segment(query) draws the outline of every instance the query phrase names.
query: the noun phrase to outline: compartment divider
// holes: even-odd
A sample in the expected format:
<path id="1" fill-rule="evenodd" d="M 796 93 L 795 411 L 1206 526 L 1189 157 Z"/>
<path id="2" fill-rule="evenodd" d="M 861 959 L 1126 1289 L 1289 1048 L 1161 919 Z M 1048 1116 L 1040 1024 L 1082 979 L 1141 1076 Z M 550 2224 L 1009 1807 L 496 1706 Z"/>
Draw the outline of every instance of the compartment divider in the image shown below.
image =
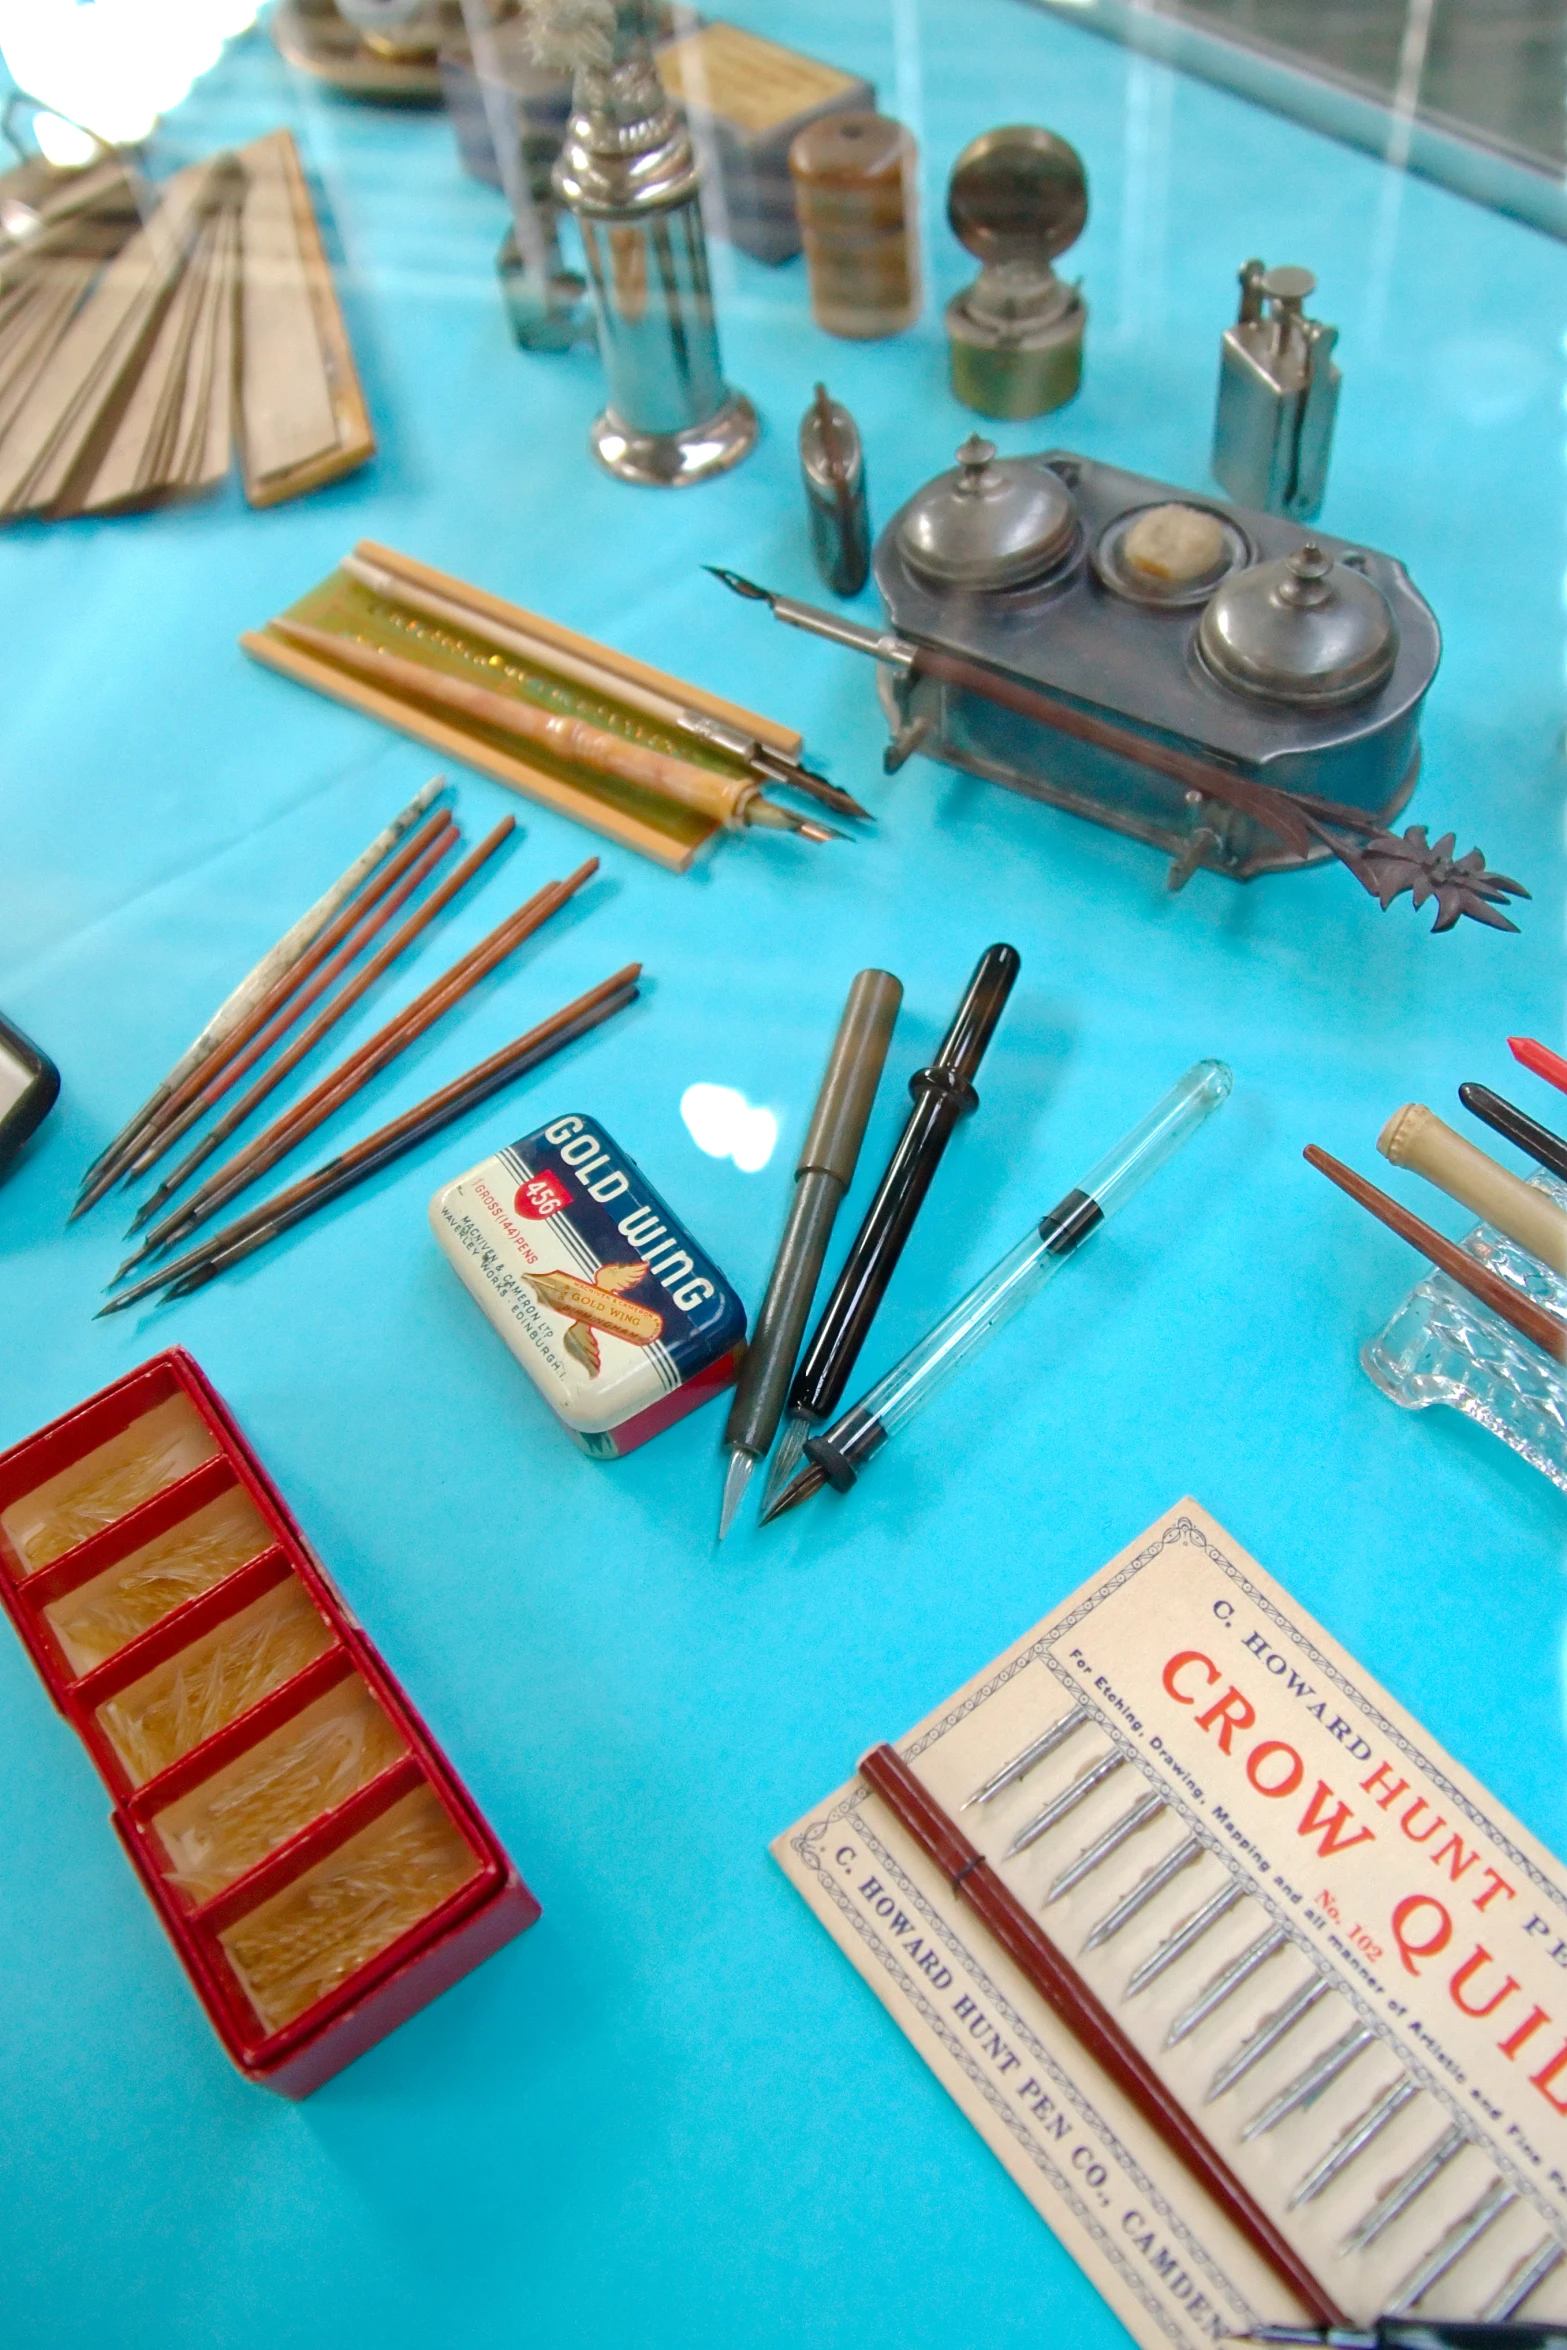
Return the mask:
<path id="1" fill-rule="evenodd" d="M 122 1806 L 139 1832 L 148 1831 L 155 1814 L 186 1795 L 356 1670 L 349 1651 L 338 1643 L 311 1661 L 303 1670 L 158 1775 L 130 1793 Z"/>
<path id="2" fill-rule="evenodd" d="M 188 1913 L 194 1930 L 215 1938 L 251 1909 L 260 1905 L 420 1786 L 431 1784 L 416 1756 L 406 1753 L 339 1805 L 319 1815 L 240 1878 Z"/>
<path id="3" fill-rule="evenodd" d="M 212 1459 L 232 1458 L 228 1429 L 201 1387 L 181 1375 L 171 1359 L 147 1367 L 102 1398 L 93 1399 L 5 1457 L 0 1474 L 0 1512 L 5 1512 L 70 1465 L 84 1458 L 162 1405 L 181 1395 L 212 1436 L 217 1449 Z M 0 1525 L 0 1576 L 17 1591 L 46 1567 L 29 1569 Z M 132 1509 L 86 1540 L 97 1540 L 136 1514 Z M 172 1485 L 150 1496 L 138 1509 L 162 1498 Z M 197 1464 L 197 1469 L 211 1466 L 211 1459 Z M 85 1549 L 85 1541 L 71 1550 Z"/>
<path id="4" fill-rule="evenodd" d="M 70 1685 L 67 1691 L 73 1706 L 91 1717 L 103 1702 L 278 1585 L 294 1577 L 293 1563 L 280 1546 L 274 1546 L 218 1584 L 178 1608 Z"/>
<path id="5" fill-rule="evenodd" d="M 43 1610 L 228 1491 L 245 1488 L 234 1463 L 220 1455 L 203 1463 L 123 1517 L 30 1576 L 18 1586 L 22 1603 L 41 1615 Z"/>

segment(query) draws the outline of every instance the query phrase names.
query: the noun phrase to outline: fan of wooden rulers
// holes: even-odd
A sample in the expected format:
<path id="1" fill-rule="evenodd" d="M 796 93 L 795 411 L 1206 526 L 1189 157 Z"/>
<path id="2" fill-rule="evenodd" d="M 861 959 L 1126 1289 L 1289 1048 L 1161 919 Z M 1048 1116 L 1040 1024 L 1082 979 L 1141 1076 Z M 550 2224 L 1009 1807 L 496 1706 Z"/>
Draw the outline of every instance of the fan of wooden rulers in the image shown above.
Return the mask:
<path id="1" fill-rule="evenodd" d="M 294 138 L 285 129 L 191 165 L 155 191 L 115 157 L 69 172 L 34 161 L 0 177 L 0 518 L 60 518 L 134 510 L 216 488 L 236 454 L 248 503 L 267 507 L 333 481 L 374 454 L 375 441 Z"/>

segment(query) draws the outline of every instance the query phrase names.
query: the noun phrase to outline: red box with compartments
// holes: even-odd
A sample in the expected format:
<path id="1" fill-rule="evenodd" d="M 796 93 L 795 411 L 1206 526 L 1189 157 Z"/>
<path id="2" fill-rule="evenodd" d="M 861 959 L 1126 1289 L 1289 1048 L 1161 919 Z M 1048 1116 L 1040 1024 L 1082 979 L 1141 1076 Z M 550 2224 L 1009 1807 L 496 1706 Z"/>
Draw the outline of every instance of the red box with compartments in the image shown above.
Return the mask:
<path id="1" fill-rule="evenodd" d="M 222 1400 L 188 1353 L 171 1349 L 0 1456 L 0 1594 L 57 1706 L 77 1731 L 113 1796 L 113 1823 L 225 2048 L 243 2075 L 291 2098 L 306 2095 L 538 1917 L 539 1906 L 313 1553 Z"/>

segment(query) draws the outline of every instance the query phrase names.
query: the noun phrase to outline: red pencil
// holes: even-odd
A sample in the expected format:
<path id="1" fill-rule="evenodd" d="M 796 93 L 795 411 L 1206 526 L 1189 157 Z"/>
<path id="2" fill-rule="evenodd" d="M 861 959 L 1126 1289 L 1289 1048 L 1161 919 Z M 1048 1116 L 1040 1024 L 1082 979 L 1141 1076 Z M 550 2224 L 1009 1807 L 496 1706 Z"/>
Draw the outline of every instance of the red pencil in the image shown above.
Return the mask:
<path id="1" fill-rule="evenodd" d="M 1519 1063 L 1563 1092 L 1567 1092 L 1567 1059 L 1534 1039 L 1525 1037 L 1510 1037 L 1507 1041 L 1511 1052 Z"/>

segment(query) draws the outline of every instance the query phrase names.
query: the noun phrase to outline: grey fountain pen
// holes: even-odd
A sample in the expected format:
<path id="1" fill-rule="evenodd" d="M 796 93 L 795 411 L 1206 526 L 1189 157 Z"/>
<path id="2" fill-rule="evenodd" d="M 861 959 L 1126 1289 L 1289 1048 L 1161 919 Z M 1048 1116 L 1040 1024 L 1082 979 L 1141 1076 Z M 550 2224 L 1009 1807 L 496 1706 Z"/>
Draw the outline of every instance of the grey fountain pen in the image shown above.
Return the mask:
<path id="1" fill-rule="evenodd" d="M 718 1538 L 726 1536 L 756 1464 L 772 1446 L 836 1214 L 851 1182 L 902 996 L 901 982 L 884 970 L 861 970 L 852 984 L 800 1157 L 788 1217 L 768 1288 L 742 1368 L 725 1430 L 727 1461 Z"/>

